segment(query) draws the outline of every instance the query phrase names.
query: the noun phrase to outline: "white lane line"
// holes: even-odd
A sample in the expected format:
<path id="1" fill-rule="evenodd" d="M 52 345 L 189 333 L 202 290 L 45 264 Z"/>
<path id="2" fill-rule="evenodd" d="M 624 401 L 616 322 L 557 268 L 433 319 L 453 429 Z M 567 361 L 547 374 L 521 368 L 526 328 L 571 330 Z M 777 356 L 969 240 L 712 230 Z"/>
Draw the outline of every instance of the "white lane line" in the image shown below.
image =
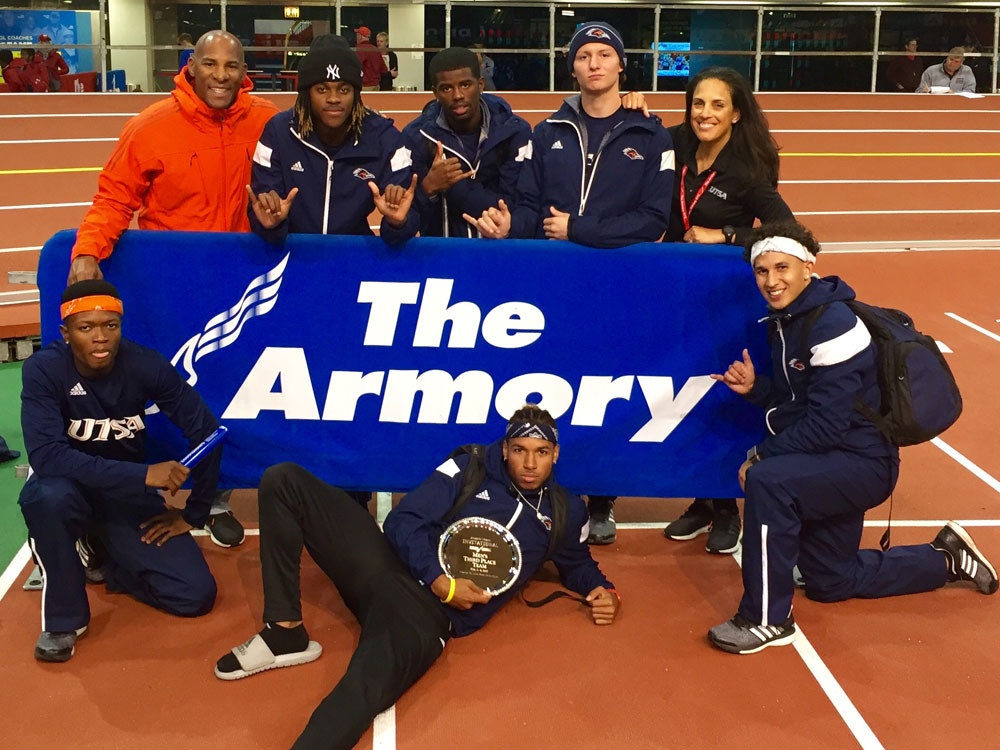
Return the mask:
<path id="1" fill-rule="evenodd" d="M 802 185 L 847 184 L 855 185 L 866 184 L 954 184 L 989 183 L 1000 183 L 1000 179 L 978 179 L 973 178 L 969 179 L 874 179 L 870 180 L 852 179 L 806 180 L 780 180 L 779 185 Z"/>
<path id="2" fill-rule="evenodd" d="M 940 209 L 914 209 L 910 210 L 859 210 L 837 211 L 796 211 L 794 215 L 811 216 L 829 215 L 833 216 L 848 215 L 899 215 L 918 214 L 922 215 L 933 216 Z M 987 214 L 1000 213 L 1000 209 L 948 209 L 948 214 Z"/>
<path id="3" fill-rule="evenodd" d="M 98 117 L 130 117 L 139 114 L 138 112 L 127 112 L 117 113 L 100 112 L 96 113 L 40 113 L 18 114 L 10 114 L 0 115 L 0 119 L 11 119 L 42 118 L 46 119 L 53 118 Z"/>
<path id="4" fill-rule="evenodd" d="M 939 349 L 943 353 L 953 353 L 953 350 L 941 341 L 935 339 L 935 342 Z"/>
<path id="5" fill-rule="evenodd" d="M 986 329 L 960 316 L 950 312 L 946 312 L 945 315 L 977 331 L 997 341 L 1000 341 L 1000 335 Z"/>
<path id="6" fill-rule="evenodd" d="M 37 287 L 34 287 L 19 291 L 0 292 L 0 296 L 10 296 L 30 294 L 36 294 L 37 296 L 38 291 Z"/>
<path id="7" fill-rule="evenodd" d="M 793 644 L 796 650 L 856 739 L 863 750 L 884 750 L 883 746 L 818 654 L 800 626 L 796 624 L 798 634 Z"/>
<path id="8" fill-rule="evenodd" d="M 944 526 L 949 519 L 921 519 L 905 520 L 893 519 L 892 526 L 902 528 L 934 528 Z M 616 528 L 620 530 L 661 530 L 674 519 L 654 522 L 625 522 L 617 523 Z M 964 526 L 989 528 L 1000 527 L 1000 519 L 954 519 L 958 523 Z M 883 528 L 887 526 L 887 520 L 874 519 L 870 520 L 866 519 L 863 524 L 867 528 Z"/>
<path id="9" fill-rule="evenodd" d="M 822 129 L 772 129 L 771 133 L 831 133 L 844 134 L 861 133 L 865 134 L 880 133 L 894 134 L 907 133 L 916 133 L 923 134 L 932 133 L 936 134 L 943 133 L 957 133 L 966 134 L 970 133 L 991 134 L 1000 133 L 1000 130 L 990 130 L 934 129 Z"/>
<path id="10" fill-rule="evenodd" d="M 52 208 L 80 207 L 89 206 L 93 203 L 88 201 L 86 202 L 56 203 L 48 204 L 29 204 L 6 206 L 0 206 L 0 211 L 11 210 L 45 209 Z"/>
<path id="11" fill-rule="evenodd" d="M 40 302 L 39 298 L 21 300 L 0 302 L 0 306 L 9 306 L 31 304 L 35 304 Z"/>
<path id="12" fill-rule="evenodd" d="M 800 625 L 796 623 L 797 635 L 793 645 L 796 651 L 835 709 L 844 721 L 863 750 L 884 750 L 883 746 L 841 686 L 820 657 L 806 636 Z M 741 546 L 733 556 L 737 564 L 742 568 Z"/>
<path id="13" fill-rule="evenodd" d="M 373 750 L 395 750 L 396 745 L 395 741 L 396 737 L 395 724 L 395 704 L 394 704 L 376 716 L 373 723 Z"/>
<path id="14" fill-rule="evenodd" d="M 0 140 L 0 145 L 34 144 L 45 143 L 43 144 L 62 143 L 108 142 L 115 142 L 119 140 L 117 137 L 95 137 L 91 138 L 55 139 L 36 139 L 14 140 Z"/>
<path id="15" fill-rule="evenodd" d="M 930 441 L 933 444 L 960 464 L 998 493 L 1000 493 L 1000 481 L 978 466 L 958 451 L 939 438 L 935 438 Z"/>
<path id="16" fill-rule="evenodd" d="M 40 251 L 42 248 L 42 246 L 24 246 L 20 247 L 4 248 L 0 249 L 0 254 L 15 253 L 19 252 L 34 251 Z"/>
<path id="17" fill-rule="evenodd" d="M 31 560 L 31 554 L 27 542 L 24 543 L 7 566 L 0 578 L 0 599 L 1 601 L 8 591 L 23 571 L 28 562 Z"/>

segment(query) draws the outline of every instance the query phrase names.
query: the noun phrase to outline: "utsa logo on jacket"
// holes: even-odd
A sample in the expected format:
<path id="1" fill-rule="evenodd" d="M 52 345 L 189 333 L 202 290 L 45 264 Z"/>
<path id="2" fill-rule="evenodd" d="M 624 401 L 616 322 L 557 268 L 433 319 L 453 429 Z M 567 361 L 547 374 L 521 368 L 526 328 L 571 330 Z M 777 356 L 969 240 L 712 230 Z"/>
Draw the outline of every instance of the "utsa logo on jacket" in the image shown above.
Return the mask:
<path id="1" fill-rule="evenodd" d="M 516 158 L 530 138 L 531 130 L 527 122 L 512 111 L 508 103 L 498 96 L 483 93 L 481 97 L 483 121 L 478 153 L 475 159 L 465 154 L 460 139 L 448 126 L 438 101 L 430 102 L 421 115 L 403 129 L 404 138 L 413 152 L 414 169 L 422 181 L 436 156 L 438 140 L 442 143 L 445 158 L 459 157 L 465 171 L 475 171 L 474 175 L 460 181 L 432 201 L 422 190 L 416 190 L 415 199 L 421 210 L 421 236 L 476 237 L 476 232 L 462 217 L 463 212 L 478 217 L 488 208 L 497 206 L 502 197 L 509 207 L 514 207 L 519 174 L 525 162 Z"/>
<path id="2" fill-rule="evenodd" d="M 568 97 L 556 113 L 537 126 L 527 147 L 517 158 L 526 162 L 518 183 L 518 205 L 512 212 L 511 237 L 544 238 L 542 221 L 550 216 L 549 205 L 571 214 L 568 236 L 571 241 L 595 247 L 618 247 L 634 243 L 658 240 L 667 228 L 674 180 L 674 152 L 671 138 L 657 116 L 646 117 L 640 112 L 626 111 L 622 122 L 609 132 L 600 147 L 591 144 L 587 150 L 594 154 L 594 165 L 587 180 L 584 165 L 584 141 L 586 130 L 580 111 L 580 96 Z"/>
<path id="3" fill-rule="evenodd" d="M 247 210 L 253 232 L 273 243 L 281 243 L 288 233 L 372 235 L 368 217 L 374 210 L 374 202 L 366 181 L 374 181 L 382 192 L 391 184 L 408 187 L 411 180 L 412 164 L 411 153 L 391 119 L 372 113 L 364 117 L 360 136 L 356 141 L 349 134 L 342 146 L 331 152 L 314 131 L 304 138 L 299 133 L 294 110 L 287 110 L 276 115 L 267 123 L 254 152 L 251 188 L 256 195 L 274 190 L 283 198 L 295 187 L 300 188 L 285 221 L 269 230 L 262 227 L 249 206 Z M 383 220 L 380 235 L 392 245 L 411 238 L 419 228 L 419 211 L 412 205 L 405 225 L 396 229 Z"/>

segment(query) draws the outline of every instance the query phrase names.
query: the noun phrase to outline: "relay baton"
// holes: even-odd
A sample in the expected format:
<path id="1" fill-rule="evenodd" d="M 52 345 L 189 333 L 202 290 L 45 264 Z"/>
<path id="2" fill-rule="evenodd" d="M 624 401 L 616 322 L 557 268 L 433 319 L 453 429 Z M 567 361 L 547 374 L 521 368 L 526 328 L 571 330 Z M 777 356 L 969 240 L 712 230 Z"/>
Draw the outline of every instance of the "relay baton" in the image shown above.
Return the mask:
<path id="1" fill-rule="evenodd" d="M 224 426 L 220 426 L 201 443 L 189 452 L 180 462 L 184 466 L 188 468 L 192 468 L 208 455 L 226 436 L 228 429 Z"/>

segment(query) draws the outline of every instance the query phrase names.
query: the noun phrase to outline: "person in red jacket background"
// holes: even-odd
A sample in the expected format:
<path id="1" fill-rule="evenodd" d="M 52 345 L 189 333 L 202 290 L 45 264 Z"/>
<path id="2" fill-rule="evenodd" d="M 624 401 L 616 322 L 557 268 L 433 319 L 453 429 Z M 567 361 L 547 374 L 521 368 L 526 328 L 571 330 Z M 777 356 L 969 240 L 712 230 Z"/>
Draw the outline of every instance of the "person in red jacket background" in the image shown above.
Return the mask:
<path id="1" fill-rule="evenodd" d="M 366 26 L 360 26 L 354 30 L 356 34 L 356 52 L 362 64 L 363 78 L 363 91 L 379 91 L 381 76 L 389 71 L 379 49 L 371 43 L 371 29 Z"/>
<path id="2" fill-rule="evenodd" d="M 51 38 L 46 34 L 40 34 L 37 39 L 41 47 L 35 57 L 44 59 L 49 76 L 48 91 L 61 91 L 61 76 L 70 73 L 69 66 L 56 48 L 51 43 Z"/>
<path id="3" fill-rule="evenodd" d="M 2 72 L 3 80 L 10 93 L 21 93 L 29 90 L 23 80 L 21 72 L 21 65 L 15 60 L 11 51 L 5 49 L 0 51 L 0 72 Z"/>
<path id="4" fill-rule="evenodd" d="M 173 95 L 150 106 L 126 123 L 116 147 L 100 174 L 98 192 L 77 233 L 68 282 L 103 277 L 97 261 L 110 256 L 117 241 L 138 210 L 138 228 L 150 230 L 249 232 L 245 186 L 250 182 L 252 158 L 258 140 L 267 121 L 279 111 L 273 103 L 259 97 L 251 97 L 252 83 L 247 77 L 242 45 L 234 35 L 221 31 L 209 31 L 199 39 L 187 67 L 176 75 Z M 227 497 L 219 495 L 214 504 L 207 529 L 215 543 L 228 548 L 244 540 L 244 530 L 229 509 Z"/>

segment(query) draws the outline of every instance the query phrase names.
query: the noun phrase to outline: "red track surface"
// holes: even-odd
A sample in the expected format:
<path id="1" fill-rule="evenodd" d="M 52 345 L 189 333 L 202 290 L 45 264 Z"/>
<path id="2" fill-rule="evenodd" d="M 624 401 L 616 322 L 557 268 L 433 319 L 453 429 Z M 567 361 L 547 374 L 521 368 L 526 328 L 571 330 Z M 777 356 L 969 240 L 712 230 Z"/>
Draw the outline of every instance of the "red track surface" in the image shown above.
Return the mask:
<path id="1" fill-rule="evenodd" d="M 855 94 L 760 94 L 760 100 L 783 151 L 781 191 L 792 208 L 825 243 L 878 242 L 903 243 L 936 240 L 999 242 L 1000 234 L 995 228 L 1000 214 L 1000 182 L 940 184 L 868 182 L 883 180 L 965 180 L 1000 179 L 1000 96 L 972 100 L 951 96 Z M 164 95 L 48 94 L 3 96 L 4 117 L 0 118 L 0 207 L 76 203 L 89 204 L 96 189 L 98 171 L 36 174 L 1 174 L 8 171 L 101 167 L 114 147 L 114 140 L 77 143 L 1 143 L 51 139 L 116 138 L 127 117 Z M 78 226 L 87 206 L 0 209 L 3 231 L 0 249 L 41 246 L 56 230 Z M 366 102 L 390 115 L 400 128 L 412 119 L 430 96 L 424 93 L 365 94 Z M 38 330 L 37 304 L 0 306 L 0 337 L 26 335 Z M 507 98 L 533 125 L 558 107 L 562 93 L 510 93 Z M 0 292 L 25 292 L 25 287 L 6 284 L 6 271 L 35 269 L 37 250 L 0 253 Z M 650 105 L 669 126 L 682 118 L 683 98 L 681 94 L 648 94 Z M 292 106 L 292 94 L 267 95 L 282 107 Z M 848 184 L 796 184 L 816 180 L 849 180 Z M 871 215 L 851 213 L 818 214 L 814 212 L 848 212 L 861 210 L 891 212 Z M 0 302 L 29 298 L 30 294 L 0 295 Z M 819 153 L 864 154 L 855 156 L 800 156 Z M 890 133 L 850 132 L 881 129 L 913 131 Z M 953 213 L 971 208 L 996 213 Z M 799 133 L 794 130 L 831 130 L 836 132 Z M 912 154 L 904 157 L 870 154 Z M 991 156 L 958 156 L 971 153 Z"/>

